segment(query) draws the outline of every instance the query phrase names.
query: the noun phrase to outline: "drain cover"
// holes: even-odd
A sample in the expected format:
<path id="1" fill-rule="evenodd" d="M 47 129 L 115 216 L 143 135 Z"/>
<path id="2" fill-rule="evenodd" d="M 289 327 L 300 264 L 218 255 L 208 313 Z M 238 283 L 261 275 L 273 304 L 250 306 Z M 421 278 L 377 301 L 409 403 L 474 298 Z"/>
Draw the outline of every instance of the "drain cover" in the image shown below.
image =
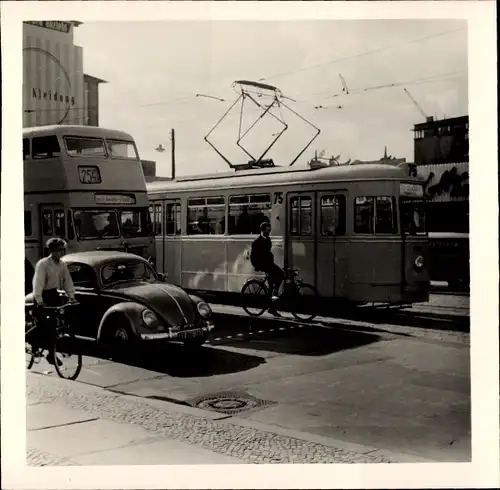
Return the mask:
<path id="1" fill-rule="evenodd" d="M 205 395 L 192 400 L 188 402 L 191 406 L 202 409 L 213 411 L 230 415 L 246 411 L 265 408 L 265 407 L 276 404 L 275 402 L 259 399 L 243 392 L 220 392 L 220 393 Z"/>

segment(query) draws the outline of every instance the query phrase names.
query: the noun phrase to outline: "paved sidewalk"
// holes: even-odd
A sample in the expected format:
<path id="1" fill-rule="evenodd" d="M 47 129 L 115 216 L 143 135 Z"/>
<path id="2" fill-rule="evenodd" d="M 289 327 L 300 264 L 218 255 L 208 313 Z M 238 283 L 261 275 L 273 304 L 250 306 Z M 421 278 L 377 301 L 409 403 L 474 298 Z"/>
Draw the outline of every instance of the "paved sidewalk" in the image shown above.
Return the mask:
<path id="1" fill-rule="evenodd" d="M 418 459 L 373 448 L 286 429 L 161 401 L 119 394 L 98 387 L 27 372 L 27 464 L 35 466 L 59 465 L 175 464 L 305 463 L 345 463 L 414 462 Z"/>

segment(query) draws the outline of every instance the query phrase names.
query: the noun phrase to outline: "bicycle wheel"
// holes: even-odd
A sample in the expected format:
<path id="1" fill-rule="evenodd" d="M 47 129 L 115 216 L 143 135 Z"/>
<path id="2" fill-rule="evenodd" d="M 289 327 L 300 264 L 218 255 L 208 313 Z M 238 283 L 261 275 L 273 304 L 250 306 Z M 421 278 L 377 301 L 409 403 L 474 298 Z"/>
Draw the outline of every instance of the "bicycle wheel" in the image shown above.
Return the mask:
<path id="1" fill-rule="evenodd" d="M 74 381 L 78 376 L 82 367 L 82 356 L 80 346 L 77 340 L 73 334 L 67 331 L 60 331 L 57 335 L 53 350 L 55 368 L 59 377 Z"/>
<path id="2" fill-rule="evenodd" d="M 293 305 L 291 312 L 296 319 L 302 321 L 312 321 L 317 315 L 316 311 L 318 306 L 319 294 L 317 290 L 314 286 L 304 283 L 299 284 L 291 303 Z"/>
<path id="3" fill-rule="evenodd" d="M 269 298 L 268 289 L 263 281 L 254 279 L 246 282 L 243 286 L 241 292 L 243 296 L 243 308 L 246 313 L 251 316 L 257 317 L 261 315 L 266 311 Z"/>

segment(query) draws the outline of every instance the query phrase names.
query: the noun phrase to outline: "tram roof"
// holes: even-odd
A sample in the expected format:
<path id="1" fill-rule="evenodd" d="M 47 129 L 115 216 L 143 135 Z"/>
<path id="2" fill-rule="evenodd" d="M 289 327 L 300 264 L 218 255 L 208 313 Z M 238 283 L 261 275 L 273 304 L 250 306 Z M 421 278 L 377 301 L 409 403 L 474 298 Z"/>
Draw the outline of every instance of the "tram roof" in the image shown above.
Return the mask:
<path id="1" fill-rule="evenodd" d="M 412 180 L 417 181 L 422 179 L 409 177 L 406 168 L 387 164 L 360 164 L 356 165 L 345 165 L 319 168 L 301 167 L 294 168 L 284 167 L 274 167 L 266 169 L 259 169 L 229 173 L 222 173 L 205 176 L 198 176 L 180 177 L 173 181 L 160 180 L 147 183 L 147 190 L 151 193 L 158 193 L 166 191 L 181 191 L 187 189 L 203 189 L 256 186 L 256 184 L 267 185 L 316 183 L 334 181 L 377 180 Z"/>
<path id="2" fill-rule="evenodd" d="M 82 125 L 47 125 L 45 126 L 39 126 L 23 128 L 23 137 L 32 135 L 33 133 L 37 136 L 51 135 L 56 134 L 64 135 L 96 137 L 112 138 L 129 141 L 134 141 L 133 137 L 129 134 L 123 131 L 113 129 L 109 129 L 101 127 Z"/>

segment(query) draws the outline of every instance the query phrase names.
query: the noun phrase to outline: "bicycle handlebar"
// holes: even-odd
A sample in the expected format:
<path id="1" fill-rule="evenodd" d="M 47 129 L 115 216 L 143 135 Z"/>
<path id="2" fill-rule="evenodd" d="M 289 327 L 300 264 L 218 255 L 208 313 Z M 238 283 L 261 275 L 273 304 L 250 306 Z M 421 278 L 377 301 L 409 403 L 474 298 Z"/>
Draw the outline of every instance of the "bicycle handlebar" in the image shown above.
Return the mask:
<path id="1" fill-rule="evenodd" d="M 42 305 L 44 306 L 37 305 L 37 306 L 42 308 L 45 310 L 56 310 L 63 309 L 69 306 L 77 306 L 81 304 L 78 302 L 68 302 L 63 305 L 59 306 L 52 306 Z"/>

